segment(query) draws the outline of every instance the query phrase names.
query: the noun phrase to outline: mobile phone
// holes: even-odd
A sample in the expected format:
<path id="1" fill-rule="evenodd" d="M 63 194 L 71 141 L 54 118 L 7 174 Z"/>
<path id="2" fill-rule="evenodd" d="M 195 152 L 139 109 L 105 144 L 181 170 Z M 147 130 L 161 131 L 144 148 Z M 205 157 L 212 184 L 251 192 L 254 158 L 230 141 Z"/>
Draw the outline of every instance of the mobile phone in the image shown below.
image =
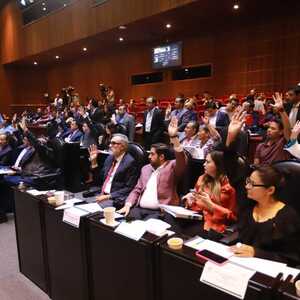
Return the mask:
<path id="1" fill-rule="evenodd" d="M 208 250 L 201 250 L 196 252 L 196 256 L 203 259 L 216 263 L 220 265 L 224 264 L 228 259 L 223 257 Z"/>

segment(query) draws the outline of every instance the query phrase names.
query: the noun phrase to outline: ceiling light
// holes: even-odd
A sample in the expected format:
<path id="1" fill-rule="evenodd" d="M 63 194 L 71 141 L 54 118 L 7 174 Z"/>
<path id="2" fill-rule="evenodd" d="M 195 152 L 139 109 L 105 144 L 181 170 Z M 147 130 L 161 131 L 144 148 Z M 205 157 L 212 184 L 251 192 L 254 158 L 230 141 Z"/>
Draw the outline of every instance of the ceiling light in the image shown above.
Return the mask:
<path id="1" fill-rule="evenodd" d="M 239 8 L 239 3 L 238 5 L 237 3 L 233 5 L 233 9 L 236 10 L 240 9 Z"/>
<path id="2" fill-rule="evenodd" d="M 45 3 L 43 1 L 42 6 L 45 6 Z"/>
<path id="3" fill-rule="evenodd" d="M 168 28 L 168 29 L 172 27 L 172 26 L 169 22 L 167 25 L 166 23 L 166 28 Z"/>
<path id="4" fill-rule="evenodd" d="M 185 68 L 185 72 L 189 72 L 189 69 Z"/>
<path id="5" fill-rule="evenodd" d="M 48 9 L 45 7 L 43 7 L 42 10 L 45 11 Z"/>
<path id="6" fill-rule="evenodd" d="M 87 50 L 86 46 L 85 48 L 84 46 L 83 51 L 86 52 Z"/>
<path id="7" fill-rule="evenodd" d="M 56 55 L 55 58 L 56 59 L 60 59 L 60 56 Z"/>
<path id="8" fill-rule="evenodd" d="M 124 30 L 128 28 L 124 25 L 120 25 L 119 28 L 120 30 Z"/>
<path id="9" fill-rule="evenodd" d="M 37 65 L 38 65 L 38 61 L 37 63 L 36 61 L 32 64 Z"/>
<path id="10" fill-rule="evenodd" d="M 119 41 L 122 42 L 124 41 L 124 38 L 123 37 L 119 37 Z"/>

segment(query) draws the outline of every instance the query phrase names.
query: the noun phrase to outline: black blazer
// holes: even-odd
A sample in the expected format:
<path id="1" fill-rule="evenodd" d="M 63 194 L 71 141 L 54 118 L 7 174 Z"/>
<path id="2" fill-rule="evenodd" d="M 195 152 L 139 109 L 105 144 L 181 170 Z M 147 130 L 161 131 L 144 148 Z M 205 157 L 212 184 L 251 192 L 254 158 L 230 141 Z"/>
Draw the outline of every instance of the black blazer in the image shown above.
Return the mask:
<path id="1" fill-rule="evenodd" d="M 13 151 L 11 146 L 10 145 L 6 145 L 1 151 L 0 149 L 0 165 L 5 166 L 11 165 L 12 163 L 13 157 Z"/>
<path id="2" fill-rule="evenodd" d="M 160 109 L 156 108 L 155 107 L 153 114 L 150 132 L 152 143 L 162 142 L 161 141 L 163 138 L 163 134 L 165 127 L 164 122 L 164 118 Z M 146 119 L 148 112 L 149 111 L 145 111 L 144 114 L 143 118 L 144 134 L 145 134 Z"/>
<path id="3" fill-rule="evenodd" d="M 115 206 L 118 207 L 122 207 L 124 204 L 127 197 L 136 184 L 139 174 L 138 168 L 137 164 L 132 156 L 128 152 L 124 156 L 117 169 L 114 176 L 111 187 L 111 191 L 110 193 Z M 107 176 L 112 165 L 114 159 L 113 155 L 109 155 L 106 159 L 103 166 L 102 171 L 103 176 L 100 177 L 103 177 L 101 185 L 102 186 Z"/>

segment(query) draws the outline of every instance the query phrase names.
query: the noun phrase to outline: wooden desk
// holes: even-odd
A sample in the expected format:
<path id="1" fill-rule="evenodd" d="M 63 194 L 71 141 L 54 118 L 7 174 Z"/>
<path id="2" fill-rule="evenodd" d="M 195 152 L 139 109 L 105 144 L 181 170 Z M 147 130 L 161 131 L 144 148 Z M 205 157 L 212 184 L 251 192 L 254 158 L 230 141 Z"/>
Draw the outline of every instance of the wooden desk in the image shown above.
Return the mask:
<path id="1" fill-rule="evenodd" d="M 195 256 L 195 250 L 185 246 L 183 246 L 182 250 L 171 250 L 165 243 L 161 248 L 157 263 L 158 281 L 160 300 L 173 300 L 192 299 L 196 297 L 200 299 L 223 300 L 233 300 L 237 298 L 223 292 L 200 282 L 200 278 L 204 265 L 205 261 L 202 261 Z M 272 278 L 262 274 L 256 273 L 249 282 L 246 294 L 245 299 L 262 300 L 274 300 L 270 287 L 272 284 Z"/>
<path id="2" fill-rule="evenodd" d="M 19 191 L 16 189 L 14 190 L 15 196 L 14 195 L 15 203 L 15 222 L 17 243 L 19 263 L 20 272 L 27 277 L 44 291 L 49 294 L 49 280 L 47 256 L 47 249 L 45 239 L 45 234 L 44 211 L 40 199 L 31 195 Z"/>
<path id="3" fill-rule="evenodd" d="M 98 300 L 102 299 L 109 300 L 118 300 L 122 299 L 139 300 L 150 300 L 157 299 L 155 281 L 155 261 L 156 245 L 161 239 L 151 234 L 145 234 L 139 242 L 135 241 L 116 233 L 109 227 L 104 225 L 99 222 L 101 215 L 97 215 L 89 218 L 88 223 L 89 262 L 91 278 L 92 299 Z"/>
<path id="4" fill-rule="evenodd" d="M 47 254 L 49 271 L 50 289 L 50 295 L 53 300 L 85 300 L 89 298 L 87 261 L 86 258 L 86 247 L 85 242 L 86 232 L 85 228 L 86 224 L 86 218 L 82 216 L 81 221 L 80 228 L 76 228 L 63 222 L 63 210 L 56 211 L 53 206 L 49 205 L 45 201 L 44 205 L 45 227 L 45 236 L 47 247 Z"/>

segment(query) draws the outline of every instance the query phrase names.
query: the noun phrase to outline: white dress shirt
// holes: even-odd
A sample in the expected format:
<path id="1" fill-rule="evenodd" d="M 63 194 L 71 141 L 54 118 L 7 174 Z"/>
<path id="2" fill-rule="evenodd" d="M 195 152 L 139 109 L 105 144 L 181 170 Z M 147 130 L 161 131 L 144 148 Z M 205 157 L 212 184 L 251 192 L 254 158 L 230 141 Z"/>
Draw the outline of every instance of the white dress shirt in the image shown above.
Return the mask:
<path id="1" fill-rule="evenodd" d="M 15 164 L 14 165 L 15 168 L 18 168 L 21 161 L 28 151 L 29 151 L 30 147 L 27 147 L 23 149 L 20 153 L 16 160 Z"/>
<path id="2" fill-rule="evenodd" d="M 139 206 L 143 208 L 152 209 L 158 209 L 159 207 L 159 203 L 158 199 L 157 188 L 158 176 L 161 170 L 165 165 L 165 163 L 155 170 L 153 172 L 150 177 L 148 181 L 145 189 L 140 200 Z"/>
<path id="3" fill-rule="evenodd" d="M 105 188 L 103 192 L 106 194 L 110 194 L 112 183 L 113 179 L 118 168 L 120 163 L 122 160 L 125 154 L 124 152 L 122 155 L 117 158 L 116 157 L 116 161 L 117 161 L 112 173 L 111 173 L 109 178 L 105 186 Z"/>
<path id="4" fill-rule="evenodd" d="M 151 125 L 154 112 L 154 109 L 156 108 L 154 108 L 149 111 L 148 112 L 146 117 L 145 128 L 145 132 L 149 132 L 148 133 L 151 131 Z"/>

